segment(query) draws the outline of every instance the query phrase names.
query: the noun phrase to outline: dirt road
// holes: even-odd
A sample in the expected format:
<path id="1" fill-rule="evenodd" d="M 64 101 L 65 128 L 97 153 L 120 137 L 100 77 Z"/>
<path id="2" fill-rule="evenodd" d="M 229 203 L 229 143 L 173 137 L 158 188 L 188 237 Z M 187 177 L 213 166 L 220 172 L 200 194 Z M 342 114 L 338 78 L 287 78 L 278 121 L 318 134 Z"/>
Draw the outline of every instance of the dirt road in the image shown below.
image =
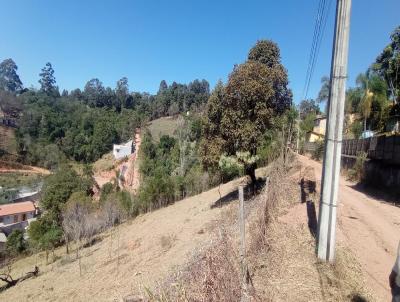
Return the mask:
<path id="1" fill-rule="evenodd" d="M 376 199 L 354 189 L 354 183 L 348 181 L 342 176 L 340 180 L 339 191 L 338 232 L 337 236 L 338 240 L 342 242 L 350 248 L 362 266 L 366 282 L 375 294 L 379 301 L 390 301 L 391 296 L 388 281 L 388 276 L 395 260 L 396 253 L 400 238 L 400 208 Z M 316 179 L 320 182 L 321 178 L 322 164 L 299 155 L 299 159 L 304 165 L 314 167 Z"/>

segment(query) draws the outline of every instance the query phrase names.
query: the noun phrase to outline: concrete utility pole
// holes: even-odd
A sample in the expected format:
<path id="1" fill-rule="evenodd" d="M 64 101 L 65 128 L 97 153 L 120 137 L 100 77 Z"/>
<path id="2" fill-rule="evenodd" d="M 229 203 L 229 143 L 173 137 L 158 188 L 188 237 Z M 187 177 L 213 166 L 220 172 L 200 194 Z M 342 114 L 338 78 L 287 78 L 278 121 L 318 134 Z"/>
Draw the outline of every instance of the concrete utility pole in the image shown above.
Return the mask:
<path id="1" fill-rule="evenodd" d="M 325 148 L 322 175 L 322 185 L 319 213 L 318 234 L 318 258 L 325 261 L 334 261 L 335 251 L 335 242 L 338 188 L 340 175 L 340 170 L 342 139 L 343 124 L 344 116 L 345 90 L 345 86 L 347 78 L 347 68 L 349 35 L 351 4 L 351 0 L 337 0 L 334 42 L 331 71 L 329 99 L 328 102 L 327 128 L 325 140 Z"/>

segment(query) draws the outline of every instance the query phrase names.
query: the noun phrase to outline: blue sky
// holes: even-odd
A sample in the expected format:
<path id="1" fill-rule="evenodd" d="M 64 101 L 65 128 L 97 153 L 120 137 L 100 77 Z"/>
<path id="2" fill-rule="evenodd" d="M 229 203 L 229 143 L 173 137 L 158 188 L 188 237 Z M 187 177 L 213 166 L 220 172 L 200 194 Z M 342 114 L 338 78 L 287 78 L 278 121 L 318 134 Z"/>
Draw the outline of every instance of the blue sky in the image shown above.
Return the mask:
<path id="1" fill-rule="evenodd" d="M 183 82 L 188 82 L 196 78 L 206 78 L 213 87 L 218 79 L 226 80 L 234 65 L 244 61 L 250 48 L 258 39 L 267 38 L 276 41 L 281 49 L 282 60 L 289 73 L 290 86 L 294 93 L 294 98 L 297 103 L 302 96 L 318 0 L 285 0 L 207 1 L 171 0 L 167 1 L 77 0 L 62 1 L 58 0 L 12 1 L 0 0 L 1 23 L 0 30 L 0 60 L 11 57 L 17 63 L 21 79 L 26 87 L 37 86 L 40 69 L 49 61 L 53 64 L 58 85 L 62 89 L 82 88 L 89 79 L 97 77 L 107 86 L 114 87 L 117 80 L 124 76 L 128 77 L 131 90 L 155 93 L 161 80 Z M 349 60 L 349 85 L 354 85 L 354 80 L 358 73 L 365 71 L 388 42 L 390 33 L 400 22 L 400 0 L 353 0 Z M 314 75 L 310 87 L 309 95 L 314 98 L 319 89 L 321 76 L 329 74 L 336 0 L 331 0 L 332 4 Z"/>

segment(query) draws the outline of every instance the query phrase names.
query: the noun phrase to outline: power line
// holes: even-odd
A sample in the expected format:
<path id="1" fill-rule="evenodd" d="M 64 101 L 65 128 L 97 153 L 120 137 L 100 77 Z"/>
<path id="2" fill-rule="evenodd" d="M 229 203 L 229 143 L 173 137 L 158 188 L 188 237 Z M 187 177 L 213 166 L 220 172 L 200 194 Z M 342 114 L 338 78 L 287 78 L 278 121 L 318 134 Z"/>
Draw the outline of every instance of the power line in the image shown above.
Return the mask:
<path id="1" fill-rule="evenodd" d="M 315 22 L 314 29 L 313 38 L 309 57 L 308 64 L 303 92 L 303 99 L 306 99 L 308 94 L 310 83 L 312 79 L 319 52 L 323 35 L 325 30 L 328 17 L 331 5 L 332 0 L 320 0 L 318 6 Z"/>

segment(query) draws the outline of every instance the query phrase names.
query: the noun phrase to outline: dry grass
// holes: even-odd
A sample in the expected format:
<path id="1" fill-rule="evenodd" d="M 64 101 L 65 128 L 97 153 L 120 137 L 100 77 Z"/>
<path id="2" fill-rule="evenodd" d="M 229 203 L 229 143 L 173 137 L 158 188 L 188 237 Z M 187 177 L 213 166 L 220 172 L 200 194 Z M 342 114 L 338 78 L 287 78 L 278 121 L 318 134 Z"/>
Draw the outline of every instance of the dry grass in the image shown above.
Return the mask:
<path id="1" fill-rule="evenodd" d="M 114 169 L 115 165 L 115 161 L 112 152 L 109 152 L 104 155 L 98 160 L 93 164 L 93 168 L 94 172 L 110 171 Z"/>
<path id="2" fill-rule="evenodd" d="M 177 119 L 173 117 L 164 117 L 157 119 L 150 122 L 148 126 L 149 131 L 151 132 L 152 136 L 155 141 L 159 141 L 160 137 L 164 135 L 174 136 L 175 131 L 177 128 Z"/>
<path id="3" fill-rule="evenodd" d="M 313 170 L 307 169 L 300 172 L 300 166 L 296 162 L 286 169 L 276 164 L 270 173 L 269 184 L 260 195 L 252 200 L 246 201 L 247 231 L 248 244 L 247 261 L 249 268 L 249 281 L 247 294 L 250 301 L 373 301 L 372 296 L 366 291 L 359 265 L 347 249 L 339 246 L 335 265 L 318 263 L 315 253 L 315 239 L 309 229 L 305 204 L 301 204 L 300 177 L 313 178 Z M 153 291 L 147 289 L 143 295 L 150 301 L 241 301 L 241 278 L 236 209 L 232 208 L 215 225 L 215 232 L 213 244 L 196 254 L 186 268 L 164 282 Z M 308 198 L 315 199 L 317 195 L 310 191 Z"/>

